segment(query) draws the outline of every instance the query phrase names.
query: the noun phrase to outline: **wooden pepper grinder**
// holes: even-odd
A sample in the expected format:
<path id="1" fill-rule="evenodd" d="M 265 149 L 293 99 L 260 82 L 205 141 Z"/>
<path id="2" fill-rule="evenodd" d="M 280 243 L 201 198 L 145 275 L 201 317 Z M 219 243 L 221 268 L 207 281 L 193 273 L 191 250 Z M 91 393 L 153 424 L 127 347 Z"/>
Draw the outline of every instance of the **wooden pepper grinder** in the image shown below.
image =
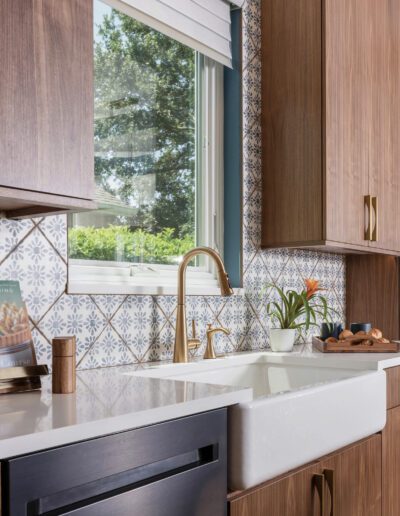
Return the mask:
<path id="1" fill-rule="evenodd" d="M 58 394 L 67 394 L 74 393 L 76 389 L 76 339 L 73 335 L 66 337 L 57 337 L 53 339 L 52 344 L 53 351 L 52 354 L 52 392 Z"/>

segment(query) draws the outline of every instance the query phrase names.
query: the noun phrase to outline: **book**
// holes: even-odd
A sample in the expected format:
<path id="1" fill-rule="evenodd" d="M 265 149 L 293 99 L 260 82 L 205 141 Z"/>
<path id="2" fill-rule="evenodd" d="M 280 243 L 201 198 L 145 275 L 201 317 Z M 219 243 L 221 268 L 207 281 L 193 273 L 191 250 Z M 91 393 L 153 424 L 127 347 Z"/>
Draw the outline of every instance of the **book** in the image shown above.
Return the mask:
<path id="1" fill-rule="evenodd" d="M 22 299 L 19 282 L 17 281 L 0 281 L 0 393 L 11 392 L 18 390 L 25 390 L 29 384 L 34 388 L 40 388 L 40 377 L 30 377 L 24 381 L 20 378 L 13 381 L 9 379 L 1 379 L 1 372 L 2 368 L 35 366 L 37 363 L 28 314 L 26 306 Z M 14 383 L 15 389 L 12 388 Z"/>

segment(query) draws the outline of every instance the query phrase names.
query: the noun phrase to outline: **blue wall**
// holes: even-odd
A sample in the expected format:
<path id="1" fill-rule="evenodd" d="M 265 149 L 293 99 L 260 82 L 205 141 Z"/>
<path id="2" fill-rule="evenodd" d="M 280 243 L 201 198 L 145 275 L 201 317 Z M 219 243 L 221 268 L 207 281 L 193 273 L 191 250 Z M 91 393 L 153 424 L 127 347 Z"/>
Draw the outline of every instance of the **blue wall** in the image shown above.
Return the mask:
<path id="1" fill-rule="evenodd" d="M 232 24 L 232 45 L 233 69 L 225 68 L 224 73 L 224 261 L 233 287 L 242 287 L 242 87 L 241 64 L 241 43 L 242 21 L 241 10 L 237 9 L 231 12 Z"/>

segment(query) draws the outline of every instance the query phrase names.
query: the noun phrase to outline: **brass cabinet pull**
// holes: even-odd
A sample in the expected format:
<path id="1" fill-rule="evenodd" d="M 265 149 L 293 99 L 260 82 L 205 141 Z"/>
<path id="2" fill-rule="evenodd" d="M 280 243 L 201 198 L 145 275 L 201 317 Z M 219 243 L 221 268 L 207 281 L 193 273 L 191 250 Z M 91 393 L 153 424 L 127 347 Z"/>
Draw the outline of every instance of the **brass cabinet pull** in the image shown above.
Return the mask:
<path id="1" fill-rule="evenodd" d="M 370 241 L 372 241 L 373 232 L 372 231 L 372 207 L 373 199 L 371 195 L 367 195 L 365 196 L 364 197 L 364 208 L 367 208 L 368 212 L 368 225 L 364 233 L 364 239 Z"/>
<path id="2" fill-rule="evenodd" d="M 319 496 L 320 506 L 320 516 L 325 516 L 325 476 L 322 474 L 314 474 L 313 477 L 313 483 L 317 490 Z"/>
<path id="3" fill-rule="evenodd" d="M 378 238 L 378 204 L 377 197 L 372 197 L 372 208 L 374 211 L 375 220 L 374 222 L 374 226 L 372 230 L 371 237 L 371 241 L 377 242 Z M 372 218 L 371 216 L 371 220 L 372 222 Z"/>
<path id="4" fill-rule="evenodd" d="M 331 469 L 325 469 L 323 475 L 325 479 L 329 489 L 331 502 L 330 505 L 330 512 L 329 516 L 334 516 L 335 512 L 335 471 Z"/>

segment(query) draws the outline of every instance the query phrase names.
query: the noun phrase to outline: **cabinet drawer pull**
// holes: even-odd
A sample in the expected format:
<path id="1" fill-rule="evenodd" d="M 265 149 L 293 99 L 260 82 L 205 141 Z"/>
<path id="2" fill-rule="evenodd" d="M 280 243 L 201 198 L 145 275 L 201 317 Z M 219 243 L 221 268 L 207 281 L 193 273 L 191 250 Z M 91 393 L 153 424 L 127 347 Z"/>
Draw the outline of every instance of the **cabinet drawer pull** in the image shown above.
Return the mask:
<path id="1" fill-rule="evenodd" d="M 314 474 L 313 477 L 313 484 L 318 492 L 320 504 L 320 516 L 324 516 L 325 514 L 325 476 L 322 474 Z"/>
<path id="2" fill-rule="evenodd" d="M 372 197 L 372 208 L 374 211 L 374 226 L 371 235 L 371 241 L 377 242 L 378 238 L 378 204 L 377 197 Z M 371 219 L 372 221 L 372 216 Z"/>
<path id="3" fill-rule="evenodd" d="M 330 511 L 329 516 L 334 516 L 335 514 L 335 471 L 331 469 L 325 469 L 323 475 L 325 479 L 329 489 L 331 502 L 330 503 Z"/>
<path id="4" fill-rule="evenodd" d="M 372 204 L 372 197 L 371 195 L 368 195 L 364 196 L 364 209 L 366 208 L 367 209 L 368 217 L 368 223 L 364 233 L 364 239 L 370 241 L 372 241 Z"/>

